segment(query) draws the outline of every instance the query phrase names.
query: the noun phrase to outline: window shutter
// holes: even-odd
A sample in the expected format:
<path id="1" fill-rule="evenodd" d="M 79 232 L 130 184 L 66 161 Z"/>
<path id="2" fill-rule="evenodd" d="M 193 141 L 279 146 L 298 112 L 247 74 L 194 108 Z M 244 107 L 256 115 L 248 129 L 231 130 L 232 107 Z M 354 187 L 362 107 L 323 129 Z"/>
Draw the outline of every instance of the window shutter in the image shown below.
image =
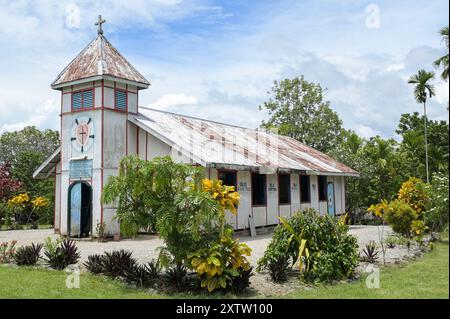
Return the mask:
<path id="1" fill-rule="evenodd" d="M 115 93 L 115 105 L 116 109 L 125 110 L 127 109 L 127 93 L 123 91 L 116 90 Z"/>
<path id="2" fill-rule="evenodd" d="M 82 97 L 84 98 L 83 105 L 84 108 L 92 108 L 93 106 L 93 90 L 88 90 L 83 92 L 84 96 Z"/>
<path id="3" fill-rule="evenodd" d="M 83 105 L 82 104 L 82 92 L 72 93 L 72 109 L 81 109 Z"/>

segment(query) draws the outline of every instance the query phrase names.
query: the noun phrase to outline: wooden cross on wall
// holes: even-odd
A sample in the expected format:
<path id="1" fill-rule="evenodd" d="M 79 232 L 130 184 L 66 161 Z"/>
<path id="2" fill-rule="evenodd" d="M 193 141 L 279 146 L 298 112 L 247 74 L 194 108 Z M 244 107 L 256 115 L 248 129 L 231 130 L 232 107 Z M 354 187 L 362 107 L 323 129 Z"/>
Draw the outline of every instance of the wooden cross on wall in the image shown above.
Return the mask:
<path id="1" fill-rule="evenodd" d="M 100 15 L 98 16 L 98 20 L 95 24 L 97 27 L 98 25 L 98 33 L 99 35 L 103 35 L 103 33 L 102 24 L 106 22 L 106 20 L 101 18 L 103 17 Z"/>

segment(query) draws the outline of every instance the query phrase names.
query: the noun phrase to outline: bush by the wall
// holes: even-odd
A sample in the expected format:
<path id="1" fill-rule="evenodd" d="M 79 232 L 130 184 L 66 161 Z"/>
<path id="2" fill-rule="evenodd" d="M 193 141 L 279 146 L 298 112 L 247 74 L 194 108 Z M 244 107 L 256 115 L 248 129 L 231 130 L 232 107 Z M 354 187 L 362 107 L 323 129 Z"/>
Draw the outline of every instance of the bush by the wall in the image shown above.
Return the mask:
<path id="1" fill-rule="evenodd" d="M 405 236 L 410 236 L 411 232 L 411 226 L 413 221 L 418 219 L 418 215 L 416 211 L 412 209 L 410 205 L 405 202 L 401 200 L 395 200 L 390 202 L 387 208 L 384 212 L 383 218 L 392 228 L 394 232 L 398 233 Z"/>
<path id="2" fill-rule="evenodd" d="M 424 219 L 425 223 L 431 231 L 436 232 L 443 231 L 449 222 L 449 175 L 441 173 L 433 174 L 431 189 L 430 209 L 424 213 Z"/>
<path id="3" fill-rule="evenodd" d="M 289 219 L 288 223 L 297 234 L 302 234 L 302 238 L 306 240 L 306 245 L 309 252 L 309 256 L 307 262 L 308 266 L 303 273 L 305 279 L 313 281 L 325 281 L 336 280 L 350 277 L 358 263 L 358 247 L 356 238 L 348 234 L 348 226 L 343 223 L 338 222 L 335 218 L 327 215 L 321 215 L 313 209 L 309 209 L 296 214 Z M 263 257 L 258 262 L 258 270 L 272 270 L 277 263 L 283 265 L 280 259 L 288 258 L 288 264 L 291 265 L 297 260 L 297 255 L 299 250 L 297 241 L 289 240 L 291 233 L 284 226 L 279 225 L 275 230 L 272 240 L 267 249 Z M 286 264 L 278 269 L 285 268 Z"/>

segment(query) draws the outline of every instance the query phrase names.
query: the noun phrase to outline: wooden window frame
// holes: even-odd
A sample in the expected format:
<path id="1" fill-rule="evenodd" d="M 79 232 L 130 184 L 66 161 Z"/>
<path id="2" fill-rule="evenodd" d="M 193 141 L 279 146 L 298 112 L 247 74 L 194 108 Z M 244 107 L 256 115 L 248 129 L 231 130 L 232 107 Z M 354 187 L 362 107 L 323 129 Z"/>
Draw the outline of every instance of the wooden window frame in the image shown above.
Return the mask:
<path id="1" fill-rule="evenodd" d="M 277 178 L 278 182 L 278 204 L 281 205 L 291 205 L 292 200 L 291 187 L 291 175 L 289 174 L 278 174 Z M 289 201 L 287 202 L 283 202 L 283 204 L 280 200 L 280 189 L 281 191 L 280 182 L 280 177 L 282 176 L 288 176 L 288 195 Z"/>
<path id="2" fill-rule="evenodd" d="M 326 202 L 327 200 L 327 185 L 328 185 L 326 176 L 324 175 L 319 175 L 318 178 L 318 196 L 319 202 Z M 321 179 L 323 183 L 323 185 L 322 186 L 321 184 Z M 322 187 L 323 188 L 321 191 L 321 185 Z M 322 198 L 321 195 L 324 195 Z"/>
<path id="3" fill-rule="evenodd" d="M 231 186 L 235 186 L 235 191 L 237 191 L 238 183 L 238 181 L 237 170 L 218 169 L 217 172 L 217 179 L 220 180 L 219 176 L 221 172 L 222 173 L 233 173 L 235 175 L 235 179 L 236 183 L 235 185 L 228 185 Z"/>
<path id="4" fill-rule="evenodd" d="M 300 202 L 301 204 L 306 203 L 311 203 L 311 179 L 309 175 L 299 175 L 299 188 Z M 302 176 L 306 176 L 304 177 L 308 178 L 308 199 L 307 201 L 303 201 L 302 198 L 302 189 L 303 189 L 301 181 Z"/>
<path id="5" fill-rule="evenodd" d="M 252 173 L 251 174 L 251 201 L 252 207 L 267 207 L 267 176 L 266 174 Z M 264 176 L 264 204 L 254 204 L 253 199 L 254 188 L 253 181 L 253 176 L 256 175 L 260 175 Z"/>

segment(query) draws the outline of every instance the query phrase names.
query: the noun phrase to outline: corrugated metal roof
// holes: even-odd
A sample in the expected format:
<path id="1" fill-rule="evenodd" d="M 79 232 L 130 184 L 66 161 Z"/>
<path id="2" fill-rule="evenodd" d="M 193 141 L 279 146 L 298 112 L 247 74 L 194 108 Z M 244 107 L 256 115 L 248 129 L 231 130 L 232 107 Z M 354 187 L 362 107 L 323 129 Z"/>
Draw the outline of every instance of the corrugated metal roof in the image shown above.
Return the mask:
<path id="1" fill-rule="evenodd" d="M 86 48 L 82 50 L 79 54 L 58 76 L 51 85 L 54 88 L 66 83 L 99 76 L 109 76 L 134 82 L 140 84 L 144 87 L 148 87 L 149 83 L 112 45 L 103 35 L 99 34 L 96 39 L 91 42 Z"/>
<path id="2" fill-rule="evenodd" d="M 193 160 L 199 164 L 209 167 L 242 167 L 273 171 L 297 171 L 312 174 L 358 176 L 358 172 L 314 149 L 289 137 L 279 135 L 264 131 L 245 128 L 187 116 L 140 107 L 138 115 L 129 116 L 130 120 Z"/>
<path id="3" fill-rule="evenodd" d="M 44 179 L 48 177 L 53 174 L 54 174 L 54 169 L 55 167 L 60 161 L 61 146 L 59 146 L 41 165 L 37 168 L 33 174 L 33 178 L 42 179 Z"/>

